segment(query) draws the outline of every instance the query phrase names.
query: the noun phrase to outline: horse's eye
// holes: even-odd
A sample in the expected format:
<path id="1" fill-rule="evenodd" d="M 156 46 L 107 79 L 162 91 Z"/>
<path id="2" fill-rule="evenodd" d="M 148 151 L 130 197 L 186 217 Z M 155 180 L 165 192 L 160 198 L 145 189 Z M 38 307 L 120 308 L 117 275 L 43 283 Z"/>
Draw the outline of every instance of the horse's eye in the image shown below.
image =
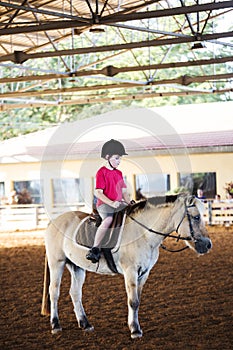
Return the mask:
<path id="1" fill-rule="evenodd" d="M 200 215 L 197 215 L 193 217 L 194 220 L 198 222 L 199 220 L 200 222 Z"/>

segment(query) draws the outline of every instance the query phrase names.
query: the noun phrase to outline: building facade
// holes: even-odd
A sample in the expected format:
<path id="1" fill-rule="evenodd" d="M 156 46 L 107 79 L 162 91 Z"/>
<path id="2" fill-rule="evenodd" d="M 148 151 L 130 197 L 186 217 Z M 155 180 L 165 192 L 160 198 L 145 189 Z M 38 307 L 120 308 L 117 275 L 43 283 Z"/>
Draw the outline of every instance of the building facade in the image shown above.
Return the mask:
<path id="1" fill-rule="evenodd" d="M 233 180 L 233 117 L 231 116 L 233 104 L 226 102 L 209 104 L 208 109 L 219 109 L 228 111 L 224 115 L 227 120 L 224 124 L 216 123 L 217 117 L 209 116 L 209 127 L 200 122 L 200 116 L 193 120 L 188 111 L 188 106 L 195 115 L 195 105 L 185 106 L 183 113 L 183 120 L 180 106 L 155 110 L 135 109 L 114 112 L 85 120 L 64 124 L 56 127 L 8 140 L 0 143 L 0 194 L 2 203 L 9 202 L 9 197 L 24 191 L 29 193 L 31 203 L 43 204 L 48 212 L 52 211 L 54 207 L 64 205 L 81 207 L 88 212 L 92 209 L 95 180 L 95 173 L 105 162 L 100 157 L 101 148 L 104 142 L 112 138 L 122 141 L 126 148 L 128 155 L 123 157 L 120 168 L 124 175 L 132 198 L 136 199 L 136 192 L 140 191 L 145 196 L 162 195 L 168 192 L 175 192 L 184 187 L 195 195 L 198 188 L 203 189 L 205 197 L 212 198 L 218 193 L 225 199 L 225 183 Z M 197 105 L 199 110 L 208 106 Z M 201 117 L 205 117 L 205 111 Z"/>

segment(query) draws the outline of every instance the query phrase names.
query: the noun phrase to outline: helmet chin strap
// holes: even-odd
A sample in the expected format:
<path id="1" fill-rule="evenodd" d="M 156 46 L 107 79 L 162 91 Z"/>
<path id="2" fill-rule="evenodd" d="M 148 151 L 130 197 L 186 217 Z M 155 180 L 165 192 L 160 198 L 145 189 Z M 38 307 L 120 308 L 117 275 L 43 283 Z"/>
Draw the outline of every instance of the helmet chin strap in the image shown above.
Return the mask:
<path id="1" fill-rule="evenodd" d="M 112 165 L 109 159 L 108 158 L 108 162 L 111 168 L 115 170 L 116 168 L 112 166 Z"/>

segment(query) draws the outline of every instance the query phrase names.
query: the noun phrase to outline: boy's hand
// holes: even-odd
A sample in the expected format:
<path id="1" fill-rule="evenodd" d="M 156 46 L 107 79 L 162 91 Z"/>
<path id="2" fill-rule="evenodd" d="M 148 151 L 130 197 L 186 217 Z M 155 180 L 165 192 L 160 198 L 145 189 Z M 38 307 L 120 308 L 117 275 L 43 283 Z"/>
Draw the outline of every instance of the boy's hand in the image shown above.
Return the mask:
<path id="1" fill-rule="evenodd" d="M 110 205 L 114 208 L 118 208 L 120 206 L 120 202 L 119 201 L 116 201 L 112 202 L 112 205 Z"/>

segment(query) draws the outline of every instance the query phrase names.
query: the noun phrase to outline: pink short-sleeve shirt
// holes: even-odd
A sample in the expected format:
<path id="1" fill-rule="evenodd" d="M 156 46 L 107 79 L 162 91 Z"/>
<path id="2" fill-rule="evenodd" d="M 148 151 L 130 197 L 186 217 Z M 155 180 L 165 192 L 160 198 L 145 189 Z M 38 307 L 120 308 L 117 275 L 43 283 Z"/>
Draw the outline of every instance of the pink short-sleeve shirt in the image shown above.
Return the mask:
<path id="1" fill-rule="evenodd" d="M 127 187 L 124 181 L 122 173 L 120 170 L 116 169 L 111 170 L 103 166 L 98 171 L 96 175 L 96 189 L 102 189 L 104 194 L 111 200 L 114 201 L 121 201 L 122 199 L 122 189 Z M 97 201 L 97 207 L 104 203 L 100 199 L 99 198 Z"/>

